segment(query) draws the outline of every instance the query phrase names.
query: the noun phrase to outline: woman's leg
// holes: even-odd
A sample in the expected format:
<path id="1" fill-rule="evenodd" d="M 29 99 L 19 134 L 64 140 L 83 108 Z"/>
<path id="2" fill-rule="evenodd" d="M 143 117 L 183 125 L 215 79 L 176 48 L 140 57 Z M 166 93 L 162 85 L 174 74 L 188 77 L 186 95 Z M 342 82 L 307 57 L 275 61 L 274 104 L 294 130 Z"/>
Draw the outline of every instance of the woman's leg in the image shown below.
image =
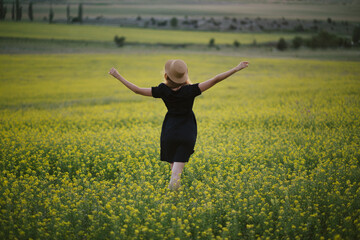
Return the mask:
<path id="1" fill-rule="evenodd" d="M 170 163 L 171 169 L 172 171 L 173 165 L 174 163 Z"/>
<path id="2" fill-rule="evenodd" d="M 172 172 L 171 179 L 169 185 L 169 189 L 172 190 L 177 190 L 180 186 L 180 180 L 181 174 L 185 165 L 185 162 L 174 162 L 172 168 Z"/>

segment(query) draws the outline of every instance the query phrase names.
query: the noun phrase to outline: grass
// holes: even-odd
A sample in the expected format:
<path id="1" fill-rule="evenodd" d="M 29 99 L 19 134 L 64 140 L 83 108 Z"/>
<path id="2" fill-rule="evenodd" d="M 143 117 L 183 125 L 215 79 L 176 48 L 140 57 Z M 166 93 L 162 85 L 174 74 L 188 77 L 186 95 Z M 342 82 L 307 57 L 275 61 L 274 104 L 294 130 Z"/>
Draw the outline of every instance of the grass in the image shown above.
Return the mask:
<path id="1" fill-rule="evenodd" d="M 135 95 L 106 73 L 113 65 L 128 79 L 142 87 L 157 86 L 162 80 L 161 72 L 165 61 L 170 58 L 182 58 L 188 63 L 190 79 L 194 82 L 200 82 L 228 69 L 238 63 L 238 57 L 211 54 L 145 53 L 134 52 L 123 54 L 36 54 L 0 55 L 0 172 L 0 239 L 54 238 L 65 239 L 141 239 L 214 239 L 218 238 L 243 239 L 358 239 L 360 235 L 359 201 L 360 197 L 360 151 L 360 111 L 359 62 L 262 58 L 250 58 L 250 67 L 210 89 L 195 100 L 194 110 L 198 123 L 198 138 L 194 154 L 185 168 L 180 191 L 176 193 L 166 190 L 171 171 L 168 165 L 159 161 L 159 141 L 161 125 L 166 109 L 161 100 Z"/>
<path id="2" fill-rule="evenodd" d="M 37 23 L 29 23 L 23 22 L 19 23 L 9 22 L 0 22 L 0 37 L 12 37 L 21 38 L 44 39 L 70 40 L 85 41 L 89 41 L 112 42 L 115 35 L 126 37 L 126 42 L 150 43 L 153 44 L 158 43 L 181 44 L 208 44 L 210 39 L 214 38 L 216 44 L 232 44 L 236 40 L 243 44 L 251 44 L 255 39 L 257 43 L 272 42 L 277 41 L 282 37 L 286 39 L 290 39 L 294 38 L 296 34 L 276 33 L 272 34 L 264 33 L 233 33 L 211 32 L 182 31 L 168 30 L 143 29 L 137 28 L 124 28 L 108 26 L 78 25 L 55 24 Z"/>

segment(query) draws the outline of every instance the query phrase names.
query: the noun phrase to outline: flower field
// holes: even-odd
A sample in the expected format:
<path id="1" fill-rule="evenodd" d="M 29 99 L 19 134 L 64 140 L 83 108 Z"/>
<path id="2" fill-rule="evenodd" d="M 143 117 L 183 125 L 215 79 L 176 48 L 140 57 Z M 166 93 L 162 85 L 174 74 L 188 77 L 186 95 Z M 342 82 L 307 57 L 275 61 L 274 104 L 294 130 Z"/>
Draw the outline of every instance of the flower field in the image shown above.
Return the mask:
<path id="1" fill-rule="evenodd" d="M 230 56 L 186 54 L 180 55 L 150 54 L 107 55 L 103 54 L 0 55 L 0 239 L 360 239 L 360 62 L 261 58 L 241 59 Z M 201 95 L 195 100 L 194 109 L 198 124 L 198 138 L 194 153 L 185 167 L 180 190 L 173 193 L 166 188 L 171 175 L 169 165 L 159 160 L 161 123 L 167 110 L 161 100 L 135 95 L 106 73 L 113 65 L 129 80 L 142 87 L 157 86 L 162 80 L 161 72 L 166 59 L 180 58 L 188 62 L 190 79 L 195 83 L 203 81 L 234 66 L 242 60 L 250 60 L 250 66 Z"/>

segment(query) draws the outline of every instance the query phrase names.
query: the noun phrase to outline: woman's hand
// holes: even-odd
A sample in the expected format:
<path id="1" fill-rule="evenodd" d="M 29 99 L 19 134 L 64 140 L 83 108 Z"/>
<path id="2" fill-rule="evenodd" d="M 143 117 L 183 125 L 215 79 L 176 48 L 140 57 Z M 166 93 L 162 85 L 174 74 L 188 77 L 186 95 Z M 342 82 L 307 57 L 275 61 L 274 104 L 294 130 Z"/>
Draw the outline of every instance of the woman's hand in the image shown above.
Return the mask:
<path id="1" fill-rule="evenodd" d="M 119 73 L 114 67 L 110 69 L 109 74 L 113 76 L 114 76 L 114 77 L 119 75 Z"/>
<path id="2" fill-rule="evenodd" d="M 249 62 L 245 61 L 243 62 L 242 62 L 237 66 L 235 67 L 237 71 L 238 71 L 247 67 L 248 67 Z"/>

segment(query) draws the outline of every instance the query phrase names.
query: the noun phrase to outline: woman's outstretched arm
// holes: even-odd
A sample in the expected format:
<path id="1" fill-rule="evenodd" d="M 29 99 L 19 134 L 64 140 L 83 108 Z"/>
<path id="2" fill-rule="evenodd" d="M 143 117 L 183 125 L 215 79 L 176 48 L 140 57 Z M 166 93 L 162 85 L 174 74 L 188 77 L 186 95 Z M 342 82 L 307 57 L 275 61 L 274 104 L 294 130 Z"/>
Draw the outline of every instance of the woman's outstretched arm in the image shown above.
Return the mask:
<path id="1" fill-rule="evenodd" d="M 112 69 L 108 73 L 117 79 L 122 83 L 128 88 L 134 92 L 134 93 L 139 94 L 145 96 L 152 96 L 152 92 L 151 88 L 140 88 L 134 84 L 128 81 L 120 75 L 118 71 L 114 68 L 110 68 Z"/>
<path id="2" fill-rule="evenodd" d="M 249 62 L 245 61 L 243 62 L 242 62 L 237 66 L 223 73 L 219 74 L 212 78 L 199 84 L 199 89 L 200 87 L 201 92 L 203 92 L 215 85 L 217 83 L 218 83 L 232 75 L 238 71 L 239 71 L 247 67 L 248 67 Z"/>

